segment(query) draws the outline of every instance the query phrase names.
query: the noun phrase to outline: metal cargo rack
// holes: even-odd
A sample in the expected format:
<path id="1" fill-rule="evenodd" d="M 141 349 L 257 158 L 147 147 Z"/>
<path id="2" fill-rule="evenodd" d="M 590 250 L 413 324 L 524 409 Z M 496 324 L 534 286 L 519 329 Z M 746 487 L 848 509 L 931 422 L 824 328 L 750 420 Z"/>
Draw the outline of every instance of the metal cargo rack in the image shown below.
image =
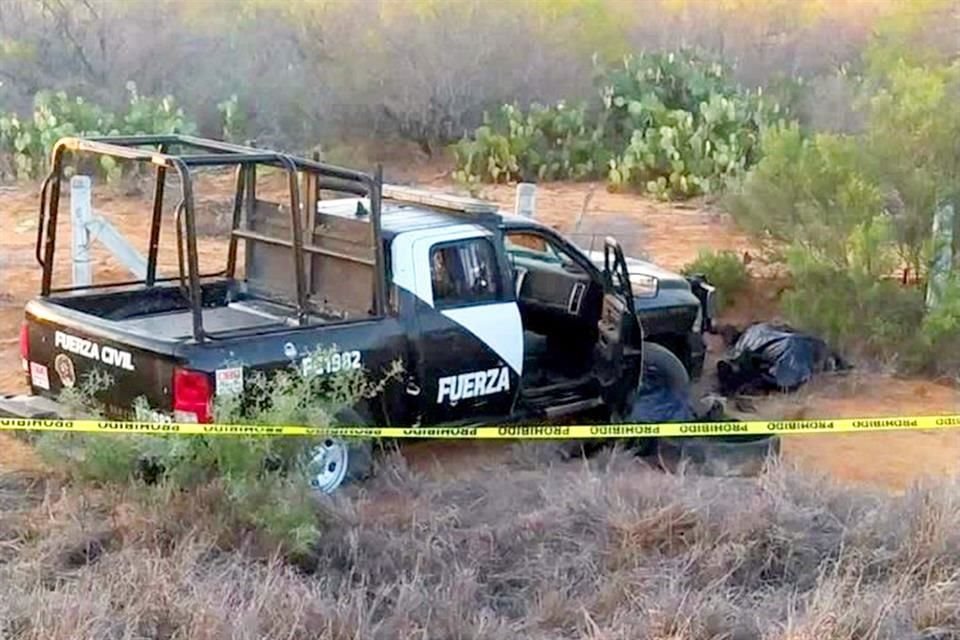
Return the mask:
<path id="1" fill-rule="evenodd" d="M 386 288 L 381 225 L 382 169 L 370 174 L 277 152 L 185 135 L 139 135 L 129 136 L 68 137 L 58 141 L 52 150 L 51 170 L 42 183 L 35 257 L 43 270 L 41 296 L 78 289 L 74 287 L 54 289 L 51 285 L 65 152 L 84 153 L 154 165 L 156 174 L 146 274 L 145 280 L 117 284 L 154 286 L 158 282 L 179 279 L 180 288 L 191 306 L 193 337 L 199 343 L 211 337 L 203 329 L 201 279 L 210 276 L 234 277 L 237 260 L 237 240 L 242 239 L 291 248 L 294 262 L 297 322 L 304 325 L 308 312 L 308 292 L 304 261 L 305 252 L 357 260 L 304 242 L 303 223 L 311 224 L 321 189 L 352 194 L 368 198 L 374 274 L 372 315 L 382 317 L 385 307 Z M 213 274 L 200 274 L 199 267 L 193 187 L 191 170 L 198 167 L 229 167 L 236 167 L 236 187 L 226 270 Z M 256 171 L 258 165 L 282 169 L 286 172 L 289 185 L 290 239 L 239 229 L 245 202 L 249 213 L 254 206 Z M 175 171 L 181 182 L 181 198 L 175 210 L 179 273 L 177 278 L 157 278 L 158 249 L 167 171 Z"/>

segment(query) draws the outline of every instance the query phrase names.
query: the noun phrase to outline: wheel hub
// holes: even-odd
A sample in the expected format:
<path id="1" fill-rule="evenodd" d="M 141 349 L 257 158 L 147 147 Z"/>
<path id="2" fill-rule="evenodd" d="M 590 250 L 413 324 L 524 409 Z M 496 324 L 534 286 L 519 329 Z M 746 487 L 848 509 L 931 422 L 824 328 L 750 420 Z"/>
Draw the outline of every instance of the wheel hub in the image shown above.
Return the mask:
<path id="1" fill-rule="evenodd" d="M 342 484 L 347 473 L 349 458 L 348 449 L 344 442 L 331 439 L 327 439 L 311 449 L 308 465 L 308 470 L 311 487 L 323 493 L 331 493 Z"/>

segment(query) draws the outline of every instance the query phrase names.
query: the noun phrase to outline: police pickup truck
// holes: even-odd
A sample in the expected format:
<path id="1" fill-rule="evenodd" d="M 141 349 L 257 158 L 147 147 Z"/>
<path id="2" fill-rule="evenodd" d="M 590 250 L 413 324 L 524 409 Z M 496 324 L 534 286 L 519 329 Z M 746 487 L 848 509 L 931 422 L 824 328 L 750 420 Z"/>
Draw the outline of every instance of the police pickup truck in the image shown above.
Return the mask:
<path id="1" fill-rule="evenodd" d="M 40 296 L 28 303 L 21 338 L 22 362 L 33 396 L 0 399 L 0 414 L 34 415 L 93 368 L 107 369 L 114 382 L 104 402 L 117 417 L 128 417 L 133 399 L 143 397 L 161 413 L 181 421 L 211 421 L 214 396 L 240 390 L 252 371 L 298 365 L 318 346 L 330 351 L 329 369 L 362 369 L 374 377 L 399 359 L 404 372 L 375 398 L 350 411 L 349 421 L 382 426 L 542 423 L 588 413 L 613 422 L 645 420 L 632 409 L 646 367 L 659 367 L 680 391 L 703 363 L 702 328 L 708 320 L 711 288 L 625 257 L 615 238 L 606 238 L 602 250 L 590 256 L 557 232 L 529 218 L 507 214 L 488 202 L 383 184 L 380 171 L 369 174 L 275 152 L 186 136 L 63 138 L 53 147 L 51 172 L 43 184 L 36 256 L 42 268 Z M 65 155 L 72 157 L 107 156 L 143 164 L 157 174 L 145 278 L 115 286 L 53 287 Z M 225 266 L 213 273 L 201 273 L 198 261 L 197 213 L 193 196 L 195 168 L 235 167 L 236 183 Z M 314 485 L 325 492 L 366 471 L 370 459 L 352 444 L 328 440 L 314 452 Z M 175 224 L 179 272 L 164 279 L 157 273 L 161 225 Z M 258 196 L 256 174 L 281 171 L 290 185 L 278 203 Z M 175 216 L 164 213 L 163 200 L 170 173 L 180 180 Z"/>

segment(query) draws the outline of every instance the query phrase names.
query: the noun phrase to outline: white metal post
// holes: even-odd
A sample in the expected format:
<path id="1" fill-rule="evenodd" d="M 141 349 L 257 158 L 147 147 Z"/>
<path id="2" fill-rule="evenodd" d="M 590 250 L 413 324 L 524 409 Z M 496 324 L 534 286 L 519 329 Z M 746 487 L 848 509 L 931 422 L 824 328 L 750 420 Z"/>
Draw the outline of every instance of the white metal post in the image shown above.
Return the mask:
<path id="1" fill-rule="evenodd" d="M 91 181 L 88 176 L 76 175 L 70 179 L 70 197 L 72 240 L 72 276 L 74 286 L 86 286 L 92 284 L 92 273 L 89 254 L 90 242 L 89 224 L 92 220 L 93 216 L 91 201 Z"/>
<path id="2" fill-rule="evenodd" d="M 517 184 L 515 206 L 515 214 L 530 218 L 535 218 L 536 196 L 536 184 L 522 182 Z"/>
<path id="3" fill-rule="evenodd" d="M 932 234 L 934 242 L 934 254 L 927 286 L 926 303 L 928 309 L 932 309 L 938 305 L 946 287 L 951 274 L 953 254 L 953 235 L 955 211 L 952 203 L 942 203 L 935 211 Z"/>

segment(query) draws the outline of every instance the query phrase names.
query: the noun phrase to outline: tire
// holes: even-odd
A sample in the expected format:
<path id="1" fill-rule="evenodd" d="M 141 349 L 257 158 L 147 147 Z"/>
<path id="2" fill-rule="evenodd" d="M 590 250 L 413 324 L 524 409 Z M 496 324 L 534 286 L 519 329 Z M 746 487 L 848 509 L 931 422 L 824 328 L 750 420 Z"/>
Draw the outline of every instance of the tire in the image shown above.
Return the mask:
<path id="1" fill-rule="evenodd" d="M 643 394 L 647 385 L 665 386 L 681 394 L 689 394 L 690 384 L 690 378 L 686 368 L 677 356 L 668 349 L 658 344 L 650 342 L 643 342 L 643 368 L 640 381 L 637 389 L 637 394 Z M 659 442 L 657 438 L 637 438 L 626 442 L 627 448 L 637 456 L 645 456 L 654 454 L 657 450 Z"/>
<path id="2" fill-rule="evenodd" d="M 722 477 L 754 476 L 761 471 L 769 460 L 779 456 L 780 441 L 777 436 L 751 436 L 668 437 L 656 439 L 658 463 L 666 472 L 685 468 L 703 475 Z M 690 378 L 681 361 L 672 353 L 660 345 L 645 342 L 644 363 L 644 376 L 653 377 L 657 383 L 666 384 L 679 392 L 690 388 Z"/>
<path id="3" fill-rule="evenodd" d="M 323 441 L 311 447 L 307 454 L 306 464 L 312 488 L 320 493 L 331 494 L 346 485 L 353 484 L 369 478 L 372 474 L 373 462 L 373 446 L 370 441 L 353 439 L 343 440 L 326 437 Z M 337 424 L 352 426 L 363 426 L 369 424 L 371 420 L 366 420 L 355 409 L 347 408 L 337 414 L 335 420 Z"/>
<path id="4" fill-rule="evenodd" d="M 666 383 L 672 389 L 678 391 L 684 391 L 689 389 L 691 383 L 689 374 L 683 363 L 673 352 L 659 344 L 646 341 L 643 345 L 643 374 L 640 385 L 640 391 L 645 383 L 650 380 Z"/>

